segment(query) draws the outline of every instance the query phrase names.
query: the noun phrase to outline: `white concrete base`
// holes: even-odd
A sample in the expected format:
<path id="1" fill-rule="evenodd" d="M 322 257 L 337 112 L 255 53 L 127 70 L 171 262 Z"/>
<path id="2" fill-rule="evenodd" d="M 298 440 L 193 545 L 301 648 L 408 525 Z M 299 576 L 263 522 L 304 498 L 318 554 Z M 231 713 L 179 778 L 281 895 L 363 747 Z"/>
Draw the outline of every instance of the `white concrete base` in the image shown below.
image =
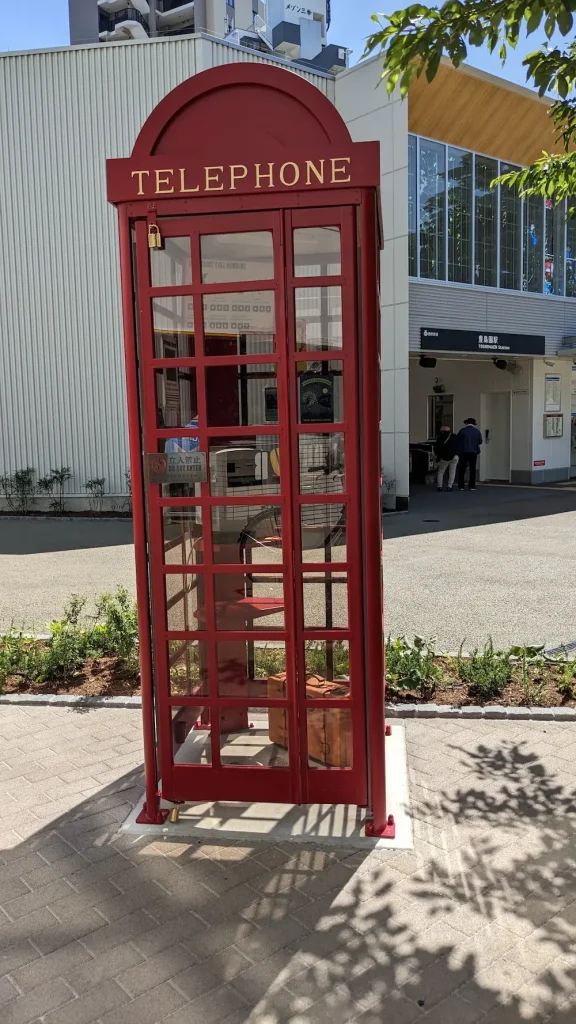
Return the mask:
<path id="1" fill-rule="evenodd" d="M 180 806 L 179 822 L 172 824 L 168 821 L 162 826 L 136 824 L 136 819 L 142 809 L 143 797 L 121 827 L 121 832 L 137 835 L 150 835 L 174 838 L 193 837 L 197 839 L 213 837 L 261 840 L 272 842 L 285 842 L 346 845 L 368 849 L 413 849 L 412 821 L 409 812 L 409 795 L 404 726 L 394 723 L 390 734 L 386 741 L 387 811 L 395 816 L 396 834 L 394 839 L 367 838 L 364 833 L 366 810 L 350 805 L 313 805 L 299 806 L 290 804 L 244 803 L 228 801 L 193 803 Z M 173 805 L 163 800 L 162 806 L 168 808 Z"/>

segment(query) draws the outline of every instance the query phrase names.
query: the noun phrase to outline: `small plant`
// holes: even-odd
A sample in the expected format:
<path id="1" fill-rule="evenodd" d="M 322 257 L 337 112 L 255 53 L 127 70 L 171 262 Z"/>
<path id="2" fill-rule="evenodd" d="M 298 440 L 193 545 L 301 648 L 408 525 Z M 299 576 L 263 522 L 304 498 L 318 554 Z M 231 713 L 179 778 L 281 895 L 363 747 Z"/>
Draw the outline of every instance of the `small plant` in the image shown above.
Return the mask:
<path id="1" fill-rule="evenodd" d="M 89 492 L 89 498 L 88 498 L 90 510 L 96 514 L 101 514 L 103 507 L 105 478 L 95 478 L 86 482 L 85 486 L 87 491 Z"/>
<path id="2" fill-rule="evenodd" d="M 11 511 L 20 514 L 29 513 L 34 503 L 34 475 L 35 471 L 31 466 L 25 469 L 17 470 L 13 474 L 0 477 L 0 489 L 4 492 L 7 504 Z"/>
<path id="3" fill-rule="evenodd" d="M 41 490 L 50 495 L 52 499 L 49 504 L 49 509 L 57 515 L 63 515 L 66 511 L 64 500 L 64 484 L 72 478 L 72 473 L 70 467 L 60 467 L 59 469 L 50 469 L 50 475 L 43 478 L 38 481 L 38 485 Z"/>
<path id="4" fill-rule="evenodd" d="M 384 508 L 388 508 L 392 498 L 392 494 L 394 491 L 396 486 L 396 482 L 395 478 L 383 475 L 381 491 L 382 495 L 382 503 Z"/>
<path id="5" fill-rule="evenodd" d="M 545 666 L 544 645 L 536 646 L 513 646 L 510 653 L 520 661 L 521 679 L 522 690 L 527 704 L 531 706 L 536 706 L 541 704 L 543 700 L 544 682 L 538 675 Z"/>
<path id="6" fill-rule="evenodd" d="M 0 689 L 2 689 L 8 677 L 13 676 L 20 677 L 28 685 L 35 683 L 42 677 L 43 663 L 43 653 L 37 641 L 27 636 L 21 631 L 11 628 L 7 633 L 0 637 Z"/>
<path id="7" fill-rule="evenodd" d="M 456 662 L 456 666 L 459 677 L 468 684 L 470 696 L 479 698 L 483 701 L 499 697 L 510 679 L 512 671 L 511 662 L 511 652 L 494 651 L 492 640 L 488 640 L 481 653 L 476 647 L 469 658 L 462 657 L 462 644 L 459 650 Z"/>
<path id="8" fill-rule="evenodd" d="M 440 677 L 440 669 L 435 663 L 434 638 L 427 640 L 419 636 L 415 636 L 414 641 L 410 642 L 404 637 L 393 640 L 389 636 L 386 642 L 386 679 L 395 690 L 418 690 L 422 699 L 426 700 L 433 696 L 437 682 Z"/>
<path id="9" fill-rule="evenodd" d="M 349 679 L 349 649 L 348 642 L 339 640 L 324 642 L 311 640 L 305 642 L 305 661 L 306 675 L 315 675 L 321 678 L 326 678 L 328 672 L 331 680 Z"/>
<path id="10" fill-rule="evenodd" d="M 562 673 L 561 677 L 557 682 L 557 688 L 565 700 L 572 700 L 576 699 L 576 663 L 567 659 L 562 665 Z"/>
<path id="11" fill-rule="evenodd" d="M 284 647 L 276 647 L 266 644 L 263 646 L 257 646 L 254 650 L 255 674 L 257 678 L 261 678 L 281 673 L 286 671 L 286 653 Z"/>
<path id="12" fill-rule="evenodd" d="M 124 502 L 123 509 L 128 515 L 132 516 L 132 489 L 131 472 L 129 468 L 124 474 L 125 479 L 127 488 L 127 497 Z"/>
<path id="13" fill-rule="evenodd" d="M 137 671 L 138 665 L 138 628 L 136 603 L 131 599 L 129 593 L 125 588 L 119 587 L 114 595 L 110 594 L 105 594 L 100 597 L 97 603 L 97 617 L 99 621 L 93 629 L 95 643 L 97 637 L 102 646 L 101 654 L 115 655 L 122 659 L 129 671 Z"/>

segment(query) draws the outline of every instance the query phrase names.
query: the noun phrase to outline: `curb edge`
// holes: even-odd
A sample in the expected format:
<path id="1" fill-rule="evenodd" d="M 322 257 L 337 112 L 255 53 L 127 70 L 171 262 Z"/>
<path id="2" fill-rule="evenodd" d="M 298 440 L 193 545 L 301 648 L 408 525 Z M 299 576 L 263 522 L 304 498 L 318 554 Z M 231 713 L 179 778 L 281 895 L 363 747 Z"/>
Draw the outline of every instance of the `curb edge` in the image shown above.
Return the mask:
<path id="1" fill-rule="evenodd" d="M 385 709 L 385 718 L 416 718 L 420 719 L 445 718 L 500 720 L 506 719 L 514 720 L 557 721 L 576 722 L 576 707 L 534 707 L 489 705 L 483 706 L 458 706 L 427 704 L 402 704 L 398 705 L 387 705 Z"/>

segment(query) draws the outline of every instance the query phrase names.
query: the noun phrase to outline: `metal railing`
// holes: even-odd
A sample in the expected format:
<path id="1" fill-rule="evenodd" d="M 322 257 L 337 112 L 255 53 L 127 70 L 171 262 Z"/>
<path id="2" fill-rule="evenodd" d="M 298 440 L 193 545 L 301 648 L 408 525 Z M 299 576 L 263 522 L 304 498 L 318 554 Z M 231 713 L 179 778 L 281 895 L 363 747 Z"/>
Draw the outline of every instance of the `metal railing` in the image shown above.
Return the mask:
<path id="1" fill-rule="evenodd" d="M 148 33 L 148 23 L 146 18 L 138 11 L 134 8 L 130 7 L 111 15 L 107 16 L 100 16 L 99 28 L 100 32 L 106 31 L 113 32 L 118 24 L 123 22 L 130 21 L 137 22 L 143 26 Z"/>

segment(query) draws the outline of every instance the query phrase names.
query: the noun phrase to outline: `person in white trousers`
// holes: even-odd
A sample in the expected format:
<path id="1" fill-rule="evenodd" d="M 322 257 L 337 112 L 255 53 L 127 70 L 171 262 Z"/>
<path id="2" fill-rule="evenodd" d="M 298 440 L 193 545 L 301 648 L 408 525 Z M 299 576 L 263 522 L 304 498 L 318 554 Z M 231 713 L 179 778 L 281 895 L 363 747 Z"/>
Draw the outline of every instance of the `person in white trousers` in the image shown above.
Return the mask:
<path id="1" fill-rule="evenodd" d="M 448 469 L 448 475 L 447 490 L 452 491 L 457 469 L 459 459 L 457 454 L 458 446 L 458 439 L 449 426 L 444 426 L 439 430 L 434 447 L 434 451 L 438 460 L 437 481 L 437 490 L 442 492 L 445 473 Z"/>

